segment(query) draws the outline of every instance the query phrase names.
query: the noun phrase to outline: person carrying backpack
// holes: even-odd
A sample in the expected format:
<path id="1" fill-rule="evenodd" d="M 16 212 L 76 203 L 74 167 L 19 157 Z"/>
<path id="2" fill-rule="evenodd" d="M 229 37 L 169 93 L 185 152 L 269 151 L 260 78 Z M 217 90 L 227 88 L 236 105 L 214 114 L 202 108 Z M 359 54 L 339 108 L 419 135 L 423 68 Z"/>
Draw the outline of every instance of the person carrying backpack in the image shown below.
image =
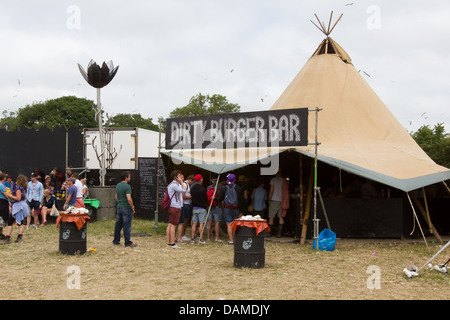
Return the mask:
<path id="1" fill-rule="evenodd" d="M 235 174 L 229 174 L 227 177 L 227 182 L 225 187 L 224 196 L 224 218 L 227 225 L 227 231 L 229 239 L 228 242 L 229 246 L 234 244 L 234 232 L 230 226 L 231 222 L 239 217 L 240 212 L 239 208 L 242 204 L 243 198 L 242 189 L 240 186 L 235 184 L 236 178 Z"/>

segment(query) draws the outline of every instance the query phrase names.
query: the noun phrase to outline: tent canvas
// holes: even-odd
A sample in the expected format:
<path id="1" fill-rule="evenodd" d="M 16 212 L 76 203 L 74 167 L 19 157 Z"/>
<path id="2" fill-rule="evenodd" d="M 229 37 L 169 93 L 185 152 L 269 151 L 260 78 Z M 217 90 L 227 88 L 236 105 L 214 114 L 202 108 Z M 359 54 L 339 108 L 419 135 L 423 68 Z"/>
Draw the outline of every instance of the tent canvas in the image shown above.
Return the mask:
<path id="1" fill-rule="evenodd" d="M 318 124 L 318 140 L 320 144 L 318 151 L 318 160 L 351 173 L 407 192 L 436 183 L 450 179 L 450 169 L 436 164 L 419 146 L 368 84 L 351 62 L 350 56 L 327 33 L 327 37 L 321 44 L 271 108 L 270 110 L 300 108 L 321 108 Z M 210 150 L 203 150 L 196 157 L 192 151 L 161 151 L 173 158 L 194 159 L 191 164 L 217 173 L 233 170 L 261 160 L 263 156 L 249 156 L 239 163 L 231 161 L 221 161 L 219 156 L 212 162 L 208 162 Z M 289 148 L 310 157 L 315 158 L 314 146 Z M 311 141 L 315 135 L 315 117 L 309 116 L 308 135 Z M 287 148 L 280 148 L 279 152 L 283 152 Z"/>

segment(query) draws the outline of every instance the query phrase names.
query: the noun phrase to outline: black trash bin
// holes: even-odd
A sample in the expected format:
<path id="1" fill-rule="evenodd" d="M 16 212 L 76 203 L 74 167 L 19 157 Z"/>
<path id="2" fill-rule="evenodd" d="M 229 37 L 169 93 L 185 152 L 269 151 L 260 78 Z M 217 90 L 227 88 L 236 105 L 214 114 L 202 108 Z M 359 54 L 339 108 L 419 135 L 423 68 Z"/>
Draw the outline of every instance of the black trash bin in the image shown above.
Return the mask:
<path id="1" fill-rule="evenodd" d="M 96 221 L 97 219 L 97 209 L 89 204 L 86 204 L 85 202 L 85 208 L 88 209 L 88 216 L 90 217 L 90 221 L 91 223 Z"/>
<path id="2" fill-rule="evenodd" d="M 59 226 L 60 230 L 59 243 L 59 251 L 60 253 L 69 255 L 82 254 L 86 253 L 87 249 L 87 221 L 80 230 L 74 222 L 61 221 Z"/>
<path id="3" fill-rule="evenodd" d="M 234 266 L 238 268 L 263 268 L 265 264 L 265 239 L 266 231 L 260 232 L 257 236 L 255 228 L 248 227 L 242 226 L 238 226 L 235 233 L 234 244 Z"/>

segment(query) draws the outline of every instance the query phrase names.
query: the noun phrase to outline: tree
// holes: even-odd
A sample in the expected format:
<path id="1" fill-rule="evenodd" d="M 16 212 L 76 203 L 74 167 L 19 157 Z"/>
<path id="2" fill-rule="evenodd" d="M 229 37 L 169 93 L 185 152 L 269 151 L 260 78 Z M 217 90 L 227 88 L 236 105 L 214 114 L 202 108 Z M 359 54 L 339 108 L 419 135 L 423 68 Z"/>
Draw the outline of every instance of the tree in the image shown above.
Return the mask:
<path id="1" fill-rule="evenodd" d="M 137 127 L 141 128 L 155 131 L 159 131 L 159 127 L 152 122 L 152 118 L 144 118 L 139 114 L 127 114 L 119 113 L 109 119 L 110 123 L 110 127 Z"/>
<path id="2" fill-rule="evenodd" d="M 443 123 L 439 123 L 432 129 L 427 125 L 420 128 L 415 132 L 411 134 L 414 139 L 419 145 L 436 163 L 445 167 L 450 168 L 450 134 L 446 133 Z"/>
<path id="3" fill-rule="evenodd" d="M 211 96 L 209 94 L 205 96 L 200 93 L 191 98 L 189 102 L 186 106 L 177 108 L 170 113 L 169 117 L 172 118 L 210 115 L 231 113 L 240 112 L 240 106 L 237 104 L 233 104 L 228 101 L 226 97 L 218 94 L 215 94 Z"/>
<path id="4" fill-rule="evenodd" d="M 9 116 L 5 110 L 3 113 L 3 117 L 0 121 L 0 126 L 8 125 L 8 130 L 12 131 L 21 126 L 25 126 L 29 128 L 38 128 L 46 126 L 51 129 L 59 126 L 85 128 L 96 127 L 95 115 L 96 107 L 93 101 L 82 98 L 78 98 L 74 96 L 67 96 L 49 100 L 44 102 L 34 103 L 18 109 L 16 112 L 10 112 Z"/>

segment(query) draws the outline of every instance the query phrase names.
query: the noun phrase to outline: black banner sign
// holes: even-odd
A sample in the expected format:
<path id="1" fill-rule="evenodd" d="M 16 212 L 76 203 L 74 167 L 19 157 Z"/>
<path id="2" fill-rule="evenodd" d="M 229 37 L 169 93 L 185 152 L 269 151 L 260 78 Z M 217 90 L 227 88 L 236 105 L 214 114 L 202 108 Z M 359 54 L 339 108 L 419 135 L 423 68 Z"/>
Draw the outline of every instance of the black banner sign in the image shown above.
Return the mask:
<path id="1" fill-rule="evenodd" d="M 302 108 L 298 109 L 291 109 L 216 115 L 200 117 L 172 118 L 167 119 L 166 124 L 166 149 L 196 149 L 215 148 L 219 149 L 257 147 L 267 147 L 306 146 L 308 143 L 308 108 Z"/>

